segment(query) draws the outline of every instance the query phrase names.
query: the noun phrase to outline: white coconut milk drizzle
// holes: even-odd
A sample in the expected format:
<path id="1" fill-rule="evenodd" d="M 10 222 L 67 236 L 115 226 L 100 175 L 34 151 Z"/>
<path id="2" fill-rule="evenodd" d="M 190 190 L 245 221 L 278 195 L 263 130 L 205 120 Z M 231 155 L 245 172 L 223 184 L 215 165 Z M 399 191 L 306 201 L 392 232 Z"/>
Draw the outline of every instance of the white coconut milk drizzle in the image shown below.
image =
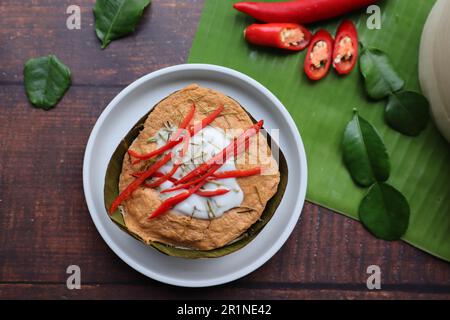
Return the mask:
<path id="1" fill-rule="evenodd" d="M 205 184 L 201 190 L 208 190 L 227 189 L 231 191 L 223 195 L 208 198 L 199 196 L 195 194 L 191 196 L 181 203 L 174 207 L 173 211 L 180 214 L 201 219 L 209 219 L 221 217 L 226 211 L 239 206 L 243 202 L 244 195 L 240 187 L 235 178 L 230 178 L 210 182 Z M 198 166 L 203 163 L 229 145 L 231 141 L 221 129 L 208 126 L 195 135 L 190 139 L 187 151 L 181 162 L 182 164 L 172 177 L 179 179 Z M 175 132 L 178 128 L 167 125 L 154 136 L 159 146 L 165 145 L 171 133 Z M 230 158 L 217 172 L 225 171 L 236 170 L 234 159 Z M 178 190 L 173 192 L 159 194 L 163 200 L 186 191 L 182 190 Z M 174 162 L 170 161 L 159 170 L 163 173 L 167 173 L 173 168 Z M 159 191 L 173 187 L 173 182 L 167 181 L 158 188 Z M 183 146 L 183 142 L 171 151 L 178 155 Z"/>

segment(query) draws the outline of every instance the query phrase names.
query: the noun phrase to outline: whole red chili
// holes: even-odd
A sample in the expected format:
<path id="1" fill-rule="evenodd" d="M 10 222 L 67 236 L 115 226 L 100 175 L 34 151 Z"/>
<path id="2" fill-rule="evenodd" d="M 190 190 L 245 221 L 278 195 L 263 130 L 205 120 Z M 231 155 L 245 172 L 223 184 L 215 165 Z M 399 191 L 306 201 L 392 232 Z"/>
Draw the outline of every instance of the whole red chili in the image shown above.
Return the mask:
<path id="1" fill-rule="evenodd" d="M 299 0 L 301 1 L 277 2 L 241 2 L 234 4 L 234 8 L 242 12 L 247 14 L 260 21 L 267 22 L 275 22 L 279 23 L 283 22 L 294 23 L 307 24 L 316 22 L 340 16 L 349 12 L 374 4 L 378 0 Z"/>
<path id="2" fill-rule="evenodd" d="M 298 24 L 288 23 L 270 23 L 266 24 L 251 24 L 244 32 L 245 39 L 250 43 L 255 45 L 271 47 L 284 49 L 294 51 L 300 51 L 304 49 L 308 46 L 311 39 L 311 34 L 308 29 Z"/>
<path id="3" fill-rule="evenodd" d="M 312 80 L 316 81 L 324 78 L 327 74 L 330 68 L 332 60 L 333 46 L 333 39 L 329 32 L 325 30 L 319 30 L 313 37 L 310 44 L 305 60 L 304 66 L 304 70 L 307 76 Z"/>
<path id="4" fill-rule="evenodd" d="M 336 35 L 333 53 L 333 65 L 336 70 L 339 74 L 343 75 L 347 74 L 351 72 L 355 66 L 358 58 L 358 54 L 359 48 L 357 30 L 353 22 L 349 20 L 345 20 L 339 27 Z"/>

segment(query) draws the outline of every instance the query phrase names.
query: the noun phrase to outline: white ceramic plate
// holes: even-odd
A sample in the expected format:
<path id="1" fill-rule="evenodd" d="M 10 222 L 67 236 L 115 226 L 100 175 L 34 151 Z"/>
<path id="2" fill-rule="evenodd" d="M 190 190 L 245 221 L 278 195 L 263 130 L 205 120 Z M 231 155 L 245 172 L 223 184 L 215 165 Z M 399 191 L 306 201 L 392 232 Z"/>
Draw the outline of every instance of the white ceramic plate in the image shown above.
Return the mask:
<path id="1" fill-rule="evenodd" d="M 188 64 L 170 67 L 151 73 L 135 81 L 116 96 L 99 117 L 92 131 L 86 148 L 83 169 L 83 181 L 86 200 L 92 218 L 103 239 L 120 258 L 133 268 L 150 278 L 173 285 L 189 287 L 203 287 L 217 285 L 229 282 L 244 276 L 258 268 L 271 258 L 283 245 L 293 230 L 299 218 L 304 203 L 307 183 L 307 166 L 304 147 L 296 126 L 286 109 L 276 97 L 258 82 L 243 74 L 227 68 L 212 65 L 196 64 Z M 150 110 L 154 105 L 167 96 L 192 83 L 218 90 L 235 99 L 256 119 L 265 119 L 265 129 L 277 128 L 280 130 L 278 143 L 285 156 L 289 169 L 288 183 L 284 196 L 272 219 L 254 240 L 241 250 L 221 258 L 192 260 L 167 256 L 136 240 L 121 230 L 110 220 L 104 207 L 103 191 L 106 168 L 112 154 L 120 141 L 140 118 Z"/>

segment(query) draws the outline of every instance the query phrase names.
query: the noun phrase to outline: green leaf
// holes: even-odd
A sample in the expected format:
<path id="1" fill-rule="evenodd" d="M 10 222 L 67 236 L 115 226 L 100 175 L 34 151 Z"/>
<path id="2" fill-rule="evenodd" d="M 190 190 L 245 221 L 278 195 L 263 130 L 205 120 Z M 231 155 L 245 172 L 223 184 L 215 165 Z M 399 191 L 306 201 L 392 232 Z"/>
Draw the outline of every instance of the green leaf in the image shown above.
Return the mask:
<path id="1" fill-rule="evenodd" d="M 34 58 L 27 61 L 24 67 L 24 81 L 26 93 L 29 100 L 34 106 L 47 110 L 53 108 L 63 96 L 69 87 L 71 82 L 71 73 L 69 68 L 65 65 L 54 55 L 50 55 L 48 56 Z"/>
<path id="2" fill-rule="evenodd" d="M 385 181 L 389 178 L 390 172 L 390 163 L 388 154 L 385 146 L 381 138 L 375 128 L 367 121 L 357 114 L 354 117 L 348 124 L 344 134 L 343 145 L 343 153 L 344 161 L 349 171 L 355 182 L 362 186 L 368 187 L 377 181 Z"/>
<path id="3" fill-rule="evenodd" d="M 386 121 L 393 129 L 410 136 L 417 136 L 426 128 L 429 118 L 429 102 L 424 96 L 415 92 L 407 91 L 402 91 L 402 92 L 391 94 L 388 101 L 385 112 Z"/>
<path id="4" fill-rule="evenodd" d="M 388 56 L 383 52 L 381 50 L 364 48 L 360 58 L 360 66 L 361 72 L 365 80 L 365 85 L 367 93 L 372 99 L 379 100 L 385 98 L 390 94 L 401 90 L 404 86 L 404 82 L 395 70 Z"/>
<path id="5" fill-rule="evenodd" d="M 204 258 L 214 258 L 224 256 L 232 253 L 244 247 L 253 240 L 270 220 L 278 207 L 283 197 L 287 186 L 288 178 L 288 169 L 286 160 L 282 151 L 280 149 L 279 158 L 279 162 L 280 180 L 276 194 L 268 201 L 264 210 L 259 220 L 248 229 L 245 234 L 236 241 L 229 244 L 223 247 L 207 251 L 201 250 L 194 250 L 179 248 L 156 242 L 146 243 L 159 251 L 167 255 L 178 257 L 193 259 Z M 143 127 L 144 123 L 151 111 L 138 121 L 118 145 L 109 162 L 105 176 L 104 193 L 105 215 L 112 203 L 119 193 L 118 187 L 119 179 L 122 169 L 123 158 L 129 147 L 139 134 Z M 140 241 L 144 242 L 139 236 L 129 231 L 126 226 L 122 215 L 118 209 L 110 217 L 121 229 Z M 275 142 L 267 132 L 268 144 L 274 146 Z M 249 114 L 254 123 L 257 121 Z"/>
<path id="6" fill-rule="evenodd" d="M 135 28 L 141 17 L 144 9 L 150 4 L 150 0 L 97 0 L 93 10 L 95 18 L 95 28 L 97 36 L 102 42 L 102 48 L 105 48 L 113 40 L 124 36 L 135 31 Z"/>
<path id="7" fill-rule="evenodd" d="M 362 201 L 359 208 L 359 216 L 361 221 L 368 230 L 377 237 L 386 240 L 399 240 L 407 231 L 409 223 L 410 211 L 410 207 L 406 198 L 397 190 L 393 187 L 385 183 L 375 183 L 370 189 Z"/>

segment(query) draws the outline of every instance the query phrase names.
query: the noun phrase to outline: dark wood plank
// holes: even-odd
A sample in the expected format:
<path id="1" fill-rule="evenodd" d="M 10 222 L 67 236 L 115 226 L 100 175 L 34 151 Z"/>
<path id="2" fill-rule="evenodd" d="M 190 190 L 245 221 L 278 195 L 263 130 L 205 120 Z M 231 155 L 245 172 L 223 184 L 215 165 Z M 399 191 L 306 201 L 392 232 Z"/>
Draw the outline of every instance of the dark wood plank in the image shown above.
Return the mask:
<path id="1" fill-rule="evenodd" d="M 266 299 L 282 300 L 329 299 L 419 299 L 442 300 L 448 299 L 448 295 L 438 292 L 416 292 L 396 290 L 373 291 L 348 288 L 274 288 L 262 288 L 255 289 L 251 287 L 227 287 L 196 289 L 177 288 L 160 286 L 152 287 L 141 285 L 113 285 L 103 284 L 82 286 L 80 290 L 69 290 L 63 285 L 41 284 L 0 284 L 0 295 L 5 299 L 15 299 L 19 297 L 27 299 L 147 299 L 155 300 L 172 299 L 255 299 L 268 300 Z M 180 301 L 183 305 L 185 302 Z"/>
<path id="2" fill-rule="evenodd" d="M 376 240 L 356 222 L 311 204 L 306 204 L 301 219 L 289 240 L 279 253 L 259 270 L 244 278 L 229 285 L 203 290 L 175 289 L 148 279 L 134 271 L 112 253 L 96 231 L 86 207 L 82 187 L 82 160 L 87 139 L 96 120 L 109 101 L 126 85 L 142 75 L 165 66 L 185 62 L 203 1 L 156 1 L 146 13 L 137 33 L 113 44 L 102 52 L 92 29 L 91 1 L 86 0 L 79 2 L 83 10 L 82 31 L 68 31 L 65 27 L 65 4 L 50 0 L 23 2 L 7 0 L 0 3 L 0 43 L 0 59 L 2 66 L 0 77 L 0 210 L 0 297 L 55 298 L 121 298 L 229 297 L 266 298 L 352 298 L 413 297 L 450 298 L 450 265 L 401 242 L 392 243 Z M 72 67 L 74 75 L 74 85 L 55 109 L 49 112 L 35 109 L 28 104 L 21 84 L 23 63 L 29 57 L 54 52 Z M 365 288 L 366 268 L 374 263 L 382 268 L 382 284 L 388 288 L 379 293 L 368 293 Z M 66 267 L 71 264 L 81 265 L 83 290 L 69 292 L 65 287 Z"/>
<path id="3" fill-rule="evenodd" d="M 70 2 L 50 0 L 24 1 L 2 0 L 0 4 L 1 29 L 0 34 L 0 61 L 2 61 L 2 69 L 0 73 L 0 83 L 21 82 L 23 65 L 31 57 L 54 53 L 73 70 L 73 84 L 112 85 L 126 85 L 143 75 L 160 68 L 177 64 L 185 63 L 197 25 L 204 0 L 190 0 L 178 1 L 172 0 L 154 1 L 145 13 L 135 33 L 130 36 L 111 43 L 107 49 L 101 50 L 100 43 L 95 34 L 93 26 L 94 20 L 92 12 L 94 0 L 82 0 L 75 3 L 81 7 L 81 30 L 67 30 L 66 25 L 66 9 Z"/>

